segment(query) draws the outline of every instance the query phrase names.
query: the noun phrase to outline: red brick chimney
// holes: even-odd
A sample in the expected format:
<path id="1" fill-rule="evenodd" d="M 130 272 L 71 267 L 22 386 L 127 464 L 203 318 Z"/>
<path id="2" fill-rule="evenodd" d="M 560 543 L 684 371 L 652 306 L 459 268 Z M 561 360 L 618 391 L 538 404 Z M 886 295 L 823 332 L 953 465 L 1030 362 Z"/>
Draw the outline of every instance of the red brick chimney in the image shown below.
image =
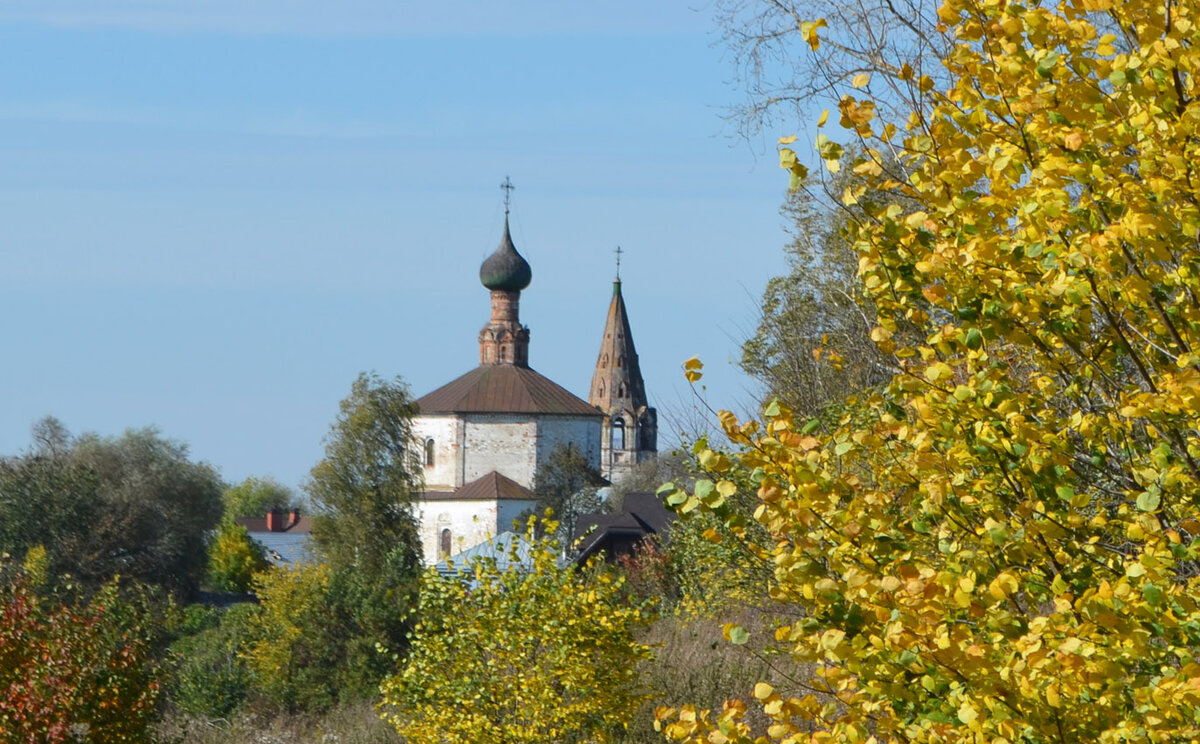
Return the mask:
<path id="1" fill-rule="evenodd" d="M 300 512 L 299 508 L 293 508 L 290 513 L 290 517 L 286 527 L 286 529 L 290 529 L 298 524 L 300 517 Z"/>
<path id="2" fill-rule="evenodd" d="M 266 528 L 268 532 L 281 532 L 285 530 L 283 519 L 283 512 L 279 509 L 272 509 L 267 513 L 266 520 Z"/>

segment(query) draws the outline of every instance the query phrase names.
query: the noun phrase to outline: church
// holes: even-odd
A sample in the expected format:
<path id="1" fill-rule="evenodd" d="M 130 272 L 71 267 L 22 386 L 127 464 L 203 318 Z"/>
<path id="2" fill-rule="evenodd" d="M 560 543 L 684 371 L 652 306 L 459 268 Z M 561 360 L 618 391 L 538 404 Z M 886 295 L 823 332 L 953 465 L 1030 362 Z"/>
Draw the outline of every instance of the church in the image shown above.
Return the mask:
<path id="1" fill-rule="evenodd" d="M 498 248 L 482 263 L 479 280 L 490 293 L 490 318 L 479 334 L 479 366 L 418 399 L 413 429 L 426 487 L 415 508 L 425 565 L 456 555 L 511 529 L 519 514 L 534 507 L 534 479 L 539 469 L 557 447 L 572 446 L 611 482 L 627 474 L 637 464 L 655 456 L 657 443 L 656 411 L 648 405 L 618 276 L 615 283 L 587 402 L 529 367 L 530 331 L 519 318 L 521 292 L 532 282 L 532 269 L 512 243 L 506 202 L 504 232 Z"/>

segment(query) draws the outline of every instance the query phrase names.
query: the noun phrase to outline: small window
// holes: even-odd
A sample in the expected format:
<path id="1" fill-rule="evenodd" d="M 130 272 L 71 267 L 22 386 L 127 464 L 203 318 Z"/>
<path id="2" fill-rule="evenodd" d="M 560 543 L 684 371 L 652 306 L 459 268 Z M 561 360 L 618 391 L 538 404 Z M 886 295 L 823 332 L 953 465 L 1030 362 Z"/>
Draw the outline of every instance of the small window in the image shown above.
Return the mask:
<path id="1" fill-rule="evenodd" d="M 434 465 L 435 461 L 435 453 L 434 455 L 435 446 L 433 438 L 426 438 L 424 445 L 424 463 L 426 467 L 430 467 Z"/>
<path id="2" fill-rule="evenodd" d="M 617 450 L 621 450 L 625 449 L 625 430 L 624 421 L 619 418 L 614 418 L 612 423 L 611 444 L 612 449 Z"/>
<path id="3" fill-rule="evenodd" d="M 627 390 L 624 383 L 619 383 L 617 395 L 620 398 L 625 398 L 627 394 Z"/>
<path id="4" fill-rule="evenodd" d="M 441 531 L 440 538 L 440 553 L 443 558 L 450 556 L 452 544 L 452 533 L 450 529 L 446 528 Z"/>

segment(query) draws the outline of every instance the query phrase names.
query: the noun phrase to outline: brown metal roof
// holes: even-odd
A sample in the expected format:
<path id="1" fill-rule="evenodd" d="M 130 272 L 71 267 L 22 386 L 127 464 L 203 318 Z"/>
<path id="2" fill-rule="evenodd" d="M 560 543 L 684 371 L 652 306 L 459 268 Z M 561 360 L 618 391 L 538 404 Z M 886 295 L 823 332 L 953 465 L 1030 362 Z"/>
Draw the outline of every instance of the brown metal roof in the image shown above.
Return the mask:
<path id="1" fill-rule="evenodd" d="M 496 472 L 492 471 L 486 475 L 461 487 L 453 492 L 440 491 L 423 493 L 422 498 L 427 501 L 450 500 L 532 500 L 536 497 L 533 492 L 516 482 Z"/>
<path id="2" fill-rule="evenodd" d="M 446 413 L 527 413 L 602 416 L 599 410 L 530 368 L 502 364 L 480 366 L 419 399 L 417 403 L 420 412 L 425 414 Z"/>

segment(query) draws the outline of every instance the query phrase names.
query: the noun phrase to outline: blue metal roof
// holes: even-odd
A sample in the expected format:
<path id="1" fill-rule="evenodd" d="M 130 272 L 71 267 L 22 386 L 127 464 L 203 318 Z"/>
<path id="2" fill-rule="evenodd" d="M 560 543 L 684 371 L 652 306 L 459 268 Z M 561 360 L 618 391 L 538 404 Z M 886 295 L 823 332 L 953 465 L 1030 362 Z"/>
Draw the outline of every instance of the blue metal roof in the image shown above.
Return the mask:
<path id="1" fill-rule="evenodd" d="M 533 562 L 531 555 L 531 545 L 525 538 L 510 531 L 506 531 L 487 541 L 459 553 L 448 559 L 439 562 L 433 567 L 444 577 L 460 576 L 469 573 L 471 564 L 478 559 L 489 559 L 494 560 L 499 571 L 505 572 L 513 568 L 525 571 L 532 570 Z"/>
<path id="2" fill-rule="evenodd" d="M 293 532 L 249 532 L 250 537 L 260 543 L 264 548 L 271 563 L 277 566 L 289 566 L 295 563 L 309 563 L 315 560 L 310 547 L 310 534 Z"/>

